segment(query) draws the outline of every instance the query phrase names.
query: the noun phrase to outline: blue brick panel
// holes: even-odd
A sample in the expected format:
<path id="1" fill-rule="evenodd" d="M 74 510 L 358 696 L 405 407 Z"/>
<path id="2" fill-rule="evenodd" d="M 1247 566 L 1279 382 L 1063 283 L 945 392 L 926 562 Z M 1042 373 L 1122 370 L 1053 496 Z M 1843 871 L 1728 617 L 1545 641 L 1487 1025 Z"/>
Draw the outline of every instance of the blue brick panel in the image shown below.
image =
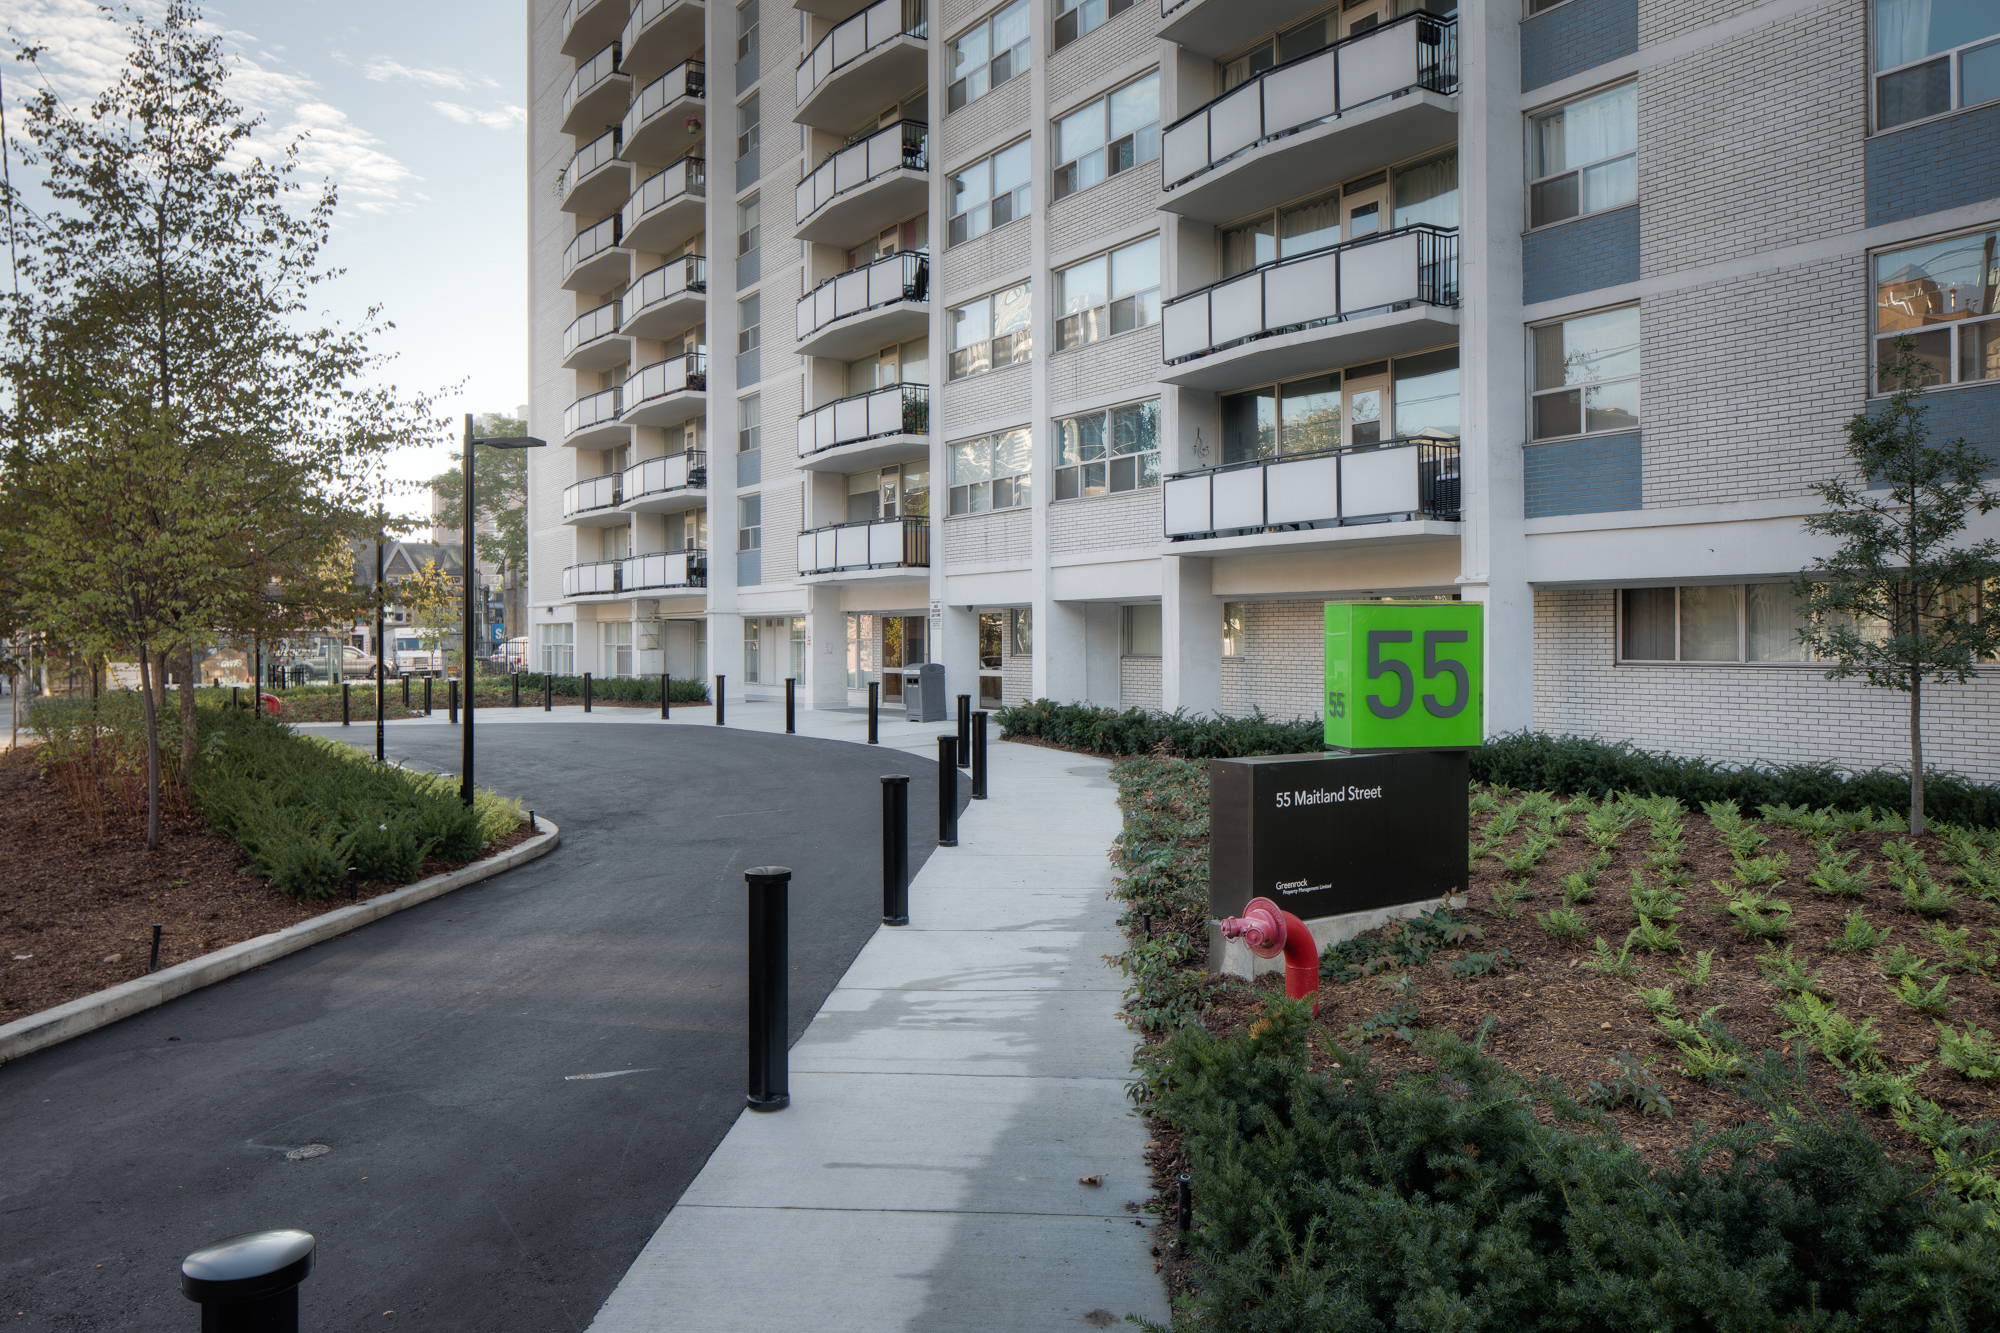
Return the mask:
<path id="1" fill-rule="evenodd" d="M 760 249 L 754 249 L 736 258 L 735 272 L 736 288 L 740 290 L 757 282 L 760 276 Z"/>
<path id="2" fill-rule="evenodd" d="M 1875 226 L 2000 197 L 2000 103 L 1869 138 L 1865 144 L 1867 226 Z"/>
<path id="3" fill-rule="evenodd" d="M 1989 479 L 2000 475 L 2000 381 L 1927 392 L 1917 400 L 1927 409 L 1925 418 L 1931 444 L 1942 444 L 1960 437 L 1995 460 L 1985 474 Z M 1871 402 L 1869 410 L 1872 415 L 1886 409 L 1887 399 Z"/>
<path id="4" fill-rule="evenodd" d="M 1642 506 L 1641 434 L 1636 433 L 1527 445 L 1524 452 L 1524 517 L 1529 518 L 1639 510 Z"/>
<path id="5" fill-rule="evenodd" d="M 1638 0 L 1573 0 L 1522 22 L 1520 35 L 1522 86 L 1525 93 L 1637 51 L 1638 40 Z"/>
<path id="6" fill-rule="evenodd" d="M 1523 301 L 1529 305 L 1635 281 L 1640 277 L 1640 222 L 1637 204 L 1525 234 L 1523 238 Z"/>

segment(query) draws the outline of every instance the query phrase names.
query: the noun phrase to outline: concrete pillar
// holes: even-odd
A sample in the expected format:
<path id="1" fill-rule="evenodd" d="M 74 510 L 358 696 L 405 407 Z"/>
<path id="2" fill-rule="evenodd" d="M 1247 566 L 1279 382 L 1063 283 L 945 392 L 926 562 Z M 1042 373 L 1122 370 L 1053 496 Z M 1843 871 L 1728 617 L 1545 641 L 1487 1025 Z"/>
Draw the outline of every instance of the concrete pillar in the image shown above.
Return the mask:
<path id="1" fill-rule="evenodd" d="M 1064 602 L 1050 599 L 1037 602 L 1034 609 L 1034 652 L 1032 664 L 1032 692 L 1036 698 L 1047 698 L 1060 703 L 1078 702 L 1086 697 L 1086 603 Z"/>
<path id="2" fill-rule="evenodd" d="M 955 709 L 955 696 L 962 693 L 972 696 L 977 707 L 978 681 L 978 618 L 976 608 L 947 605 L 942 608 L 941 621 L 936 623 L 938 642 L 930 648 L 931 660 L 944 664 L 946 692 L 951 698 L 951 707 Z"/>
<path id="3" fill-rule="evenodd" d="M 1219 713 L 1221 708 L 1221 601 L 1212 596 L 1212 561 L 1202 557 L 1162 557 L 1162 706 L 1167 712 L 1182 708 L 1191 713 Z"/>
<path id="4" fill-rule="evenodd" d="M 714 675 L 721 674 L 728 676 L 727 689 L 730 697 L 740 701 L 744 696 L 743 615 L 711 612 L 706 616 L 708 641 L 706 682 L 712 689 Z"/>
<path id="5" fill-rule="evenodd" d="M 847 707 L 846 622 L 838 590 L 828 587 L 814 587 L 809 590 L 809 606 L 807 619 L 806 678 L 801 690 L 808 706 L 815 709 L 836 709 Z"/>
<path id="6" fill-rule="evenodd" d="M 1086 608 L 1086 646 L 1085 697 L 1087 701 L 1105 707 L 1118 707 L 1120 703 L 1120 661 L 1123 645 L 1123 606 L 1115 603 L 1087 603 Z"/>

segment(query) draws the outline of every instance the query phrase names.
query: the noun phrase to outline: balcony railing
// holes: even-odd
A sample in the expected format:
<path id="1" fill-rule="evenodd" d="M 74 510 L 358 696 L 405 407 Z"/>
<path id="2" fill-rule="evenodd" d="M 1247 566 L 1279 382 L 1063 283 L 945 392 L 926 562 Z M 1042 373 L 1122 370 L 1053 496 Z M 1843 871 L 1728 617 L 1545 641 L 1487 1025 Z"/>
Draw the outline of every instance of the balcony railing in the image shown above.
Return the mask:
<path id="1" fill-rule="evenodd" d="M 623 474 L 622 498 L 626 503 L 649 496 L 692 489 L 701 489 L 706 487 L 706 451 L 689 450 L 684 452 L 645 460 L 626 469 Z"/>
<path id="2" fill-rule="evenodd" d="M 614 214 L 583 232 L 579 233 L 565 250 L 563 271 L 566 278 L 584 263 L 616 247 L 622 237 L 622 221 L 619 215 Z"/>
<path id="3" fill-rule="evenodd" d="M 845 445 L 897 435 L 923 435 L 929 431 L 928 386 L 916 384 L 899 384 L 841 398 L 802 415 L 798 421 L 798 451 L 801 458 Z"/>
<path id="4" fill-rule="evenodd" d="M 567 438 L 593 426 L 615 423 L 621 416 L 623 387 L 614 387 L 578 399 L 565 409 L 563 420 L 563 436 Z"/>
<path id="5" fill-rule="evenodd" d="M 702 548 L 690 548 L 680 551 L 654 553 L 630 557 L 620 562 L 619 581 L 624 591 L 682 587 L 701 588 L 706 586 L 707 551 Z"/>
<path id="6" fill-rule="evenodd" d="M 564 331 L 562 354 L 565 359 L 578 348 L 597 339 L 616 332 L 621 323 L 622 301 L 615 299 L 580 316 Z"/>
<path id="7" fill-rule="evenodd" d="M 923 0 L 882 0 L 832 28 L 798 64 L 795 74 L 795 105 L 803 106 L 816 88 L 841 69 L 901 35 L 924 40 L 928 32 Z"/>
<path id="8" fill-rule="evenodd" d="M 561 104 L 561 119 L 566 122 L 575 105 L 620 70 L 622 47 L 620 43 L 613 42 L 579 67 L 564 92 Z"/>
<path id="9" fill-rule="evenodd" d="M 648 308 L 685 293 L 706 294 L 706 262 L 704 256 L 688 255 L 673 260 L 642 275 L 627 292 L 624 299 L 631 314 L 636 316 Z"/>
<path id="10" fill-rule="evenodd" d="M 869 310 L 906 301 L 928 300 L 928 257 L 920 252 L 906 251 L 891 254 L 822 282 L 797 303 L 797 340 L 802 341 L 832 323 Z"/>
<path id="11" fill-rule="evenodd" d="M 1455 522 L 1460 516 L 1459 442 L 1455 439 L 1398 439 L 1383 443 L 1238 463 L 1212 469 L 1175 474 L 1163 480 L 1164 533 L 1171 541 L 1426 518 Z"/>
<path id="12" fill-rule="evenodd" d="M 1312 328 L 1415 303 L 1454 307 L 1458 304 L 1457 230 L 1418 225 L 1341 244 L 1251 270 L 1167 302 L 1162 310 L 1163 359 L 1171 365 L 1257 339 Z"/>
<path id="13" fill-rule="evenodd" d="M 630 142 L 637 130 L 646 125 L 670 106 L 685 98 L 701 99 L 705 96 L 705 67 L 703 61 L 690 59 L 647 84 L 634 99 L 623 120 L 622 129 L 626 140 Z"/>
<path id="14" fill-rule="evenodd" d="M 893 568 L 929 568 L 929 520 L 920 516 L 839 524 L 801 533 L 798 538 L 798 569 L 802 575 Z"/>
<path id="15" fill-rule="evenodd" d="M 705 353 L 689 352 L 644 367 L 627 379 L 627 410 L 634 410 L 651 401 L 684 391 L 705 391 Z"/>
<path id="16" fill-rule="evenodd" d="M 640 221 L 660 208 L 686 197 L 705 199 L 705 158 L 688 156 L 647 178 L 629 198 L 622 210 L 626 230 L 633 230 Z"/>
<path id="17" fill-rule="evenodd" d="M 608 9 L 612 7 L 608 0 L 568 0 L 562 19 L 561 26 L 562 41 L 566 45 L 570 35 L 580 19 L 598 9 Z"/>
<path id="18" fill-rule="evenodd" d="M 567 200 L 580 182 L 597 170 L 617 160 L 622 141 L 620 128 L 612 128 L 577 151 L 564 169 L 560 187 L 560 197 Z"/>
<path id="19" fill-rule="evenodd" d="M 1457 91 L 1457 22 L 1418 12 L 1270 68 L 1169 126 L 1164 133 L 1161 176 L 1168 191 L 1259 145 L 1315 126 L 1393 93 L 1416 87 L 1447 95 Z"/>
<path id="20" fill-rule="evenodd" d="M 564 569 L 562 579 L 562 596 L 569 597 L 619 592 L 623 586 L 621 576 L 624 560 L 611 560 L 577 564 Z"/>
<path id="21" fill-rule="evenodd" d="M 586 479 L 565 488 L 562 494 L 562 516 L 566 520 L 575 516 L 595 511 L 615 509 L 622 499 L 621 476 L 615 473 Z"/>
<path id="22" fill-rule="evenodd" d="M 922 122 L 906 120 L 882 129 L 863 140 L 836 151 L 799 182 L 796 195 L 796 220 L 801 222 L 837 197 L 899 169 L 927 170 L 927 128 Z"/>

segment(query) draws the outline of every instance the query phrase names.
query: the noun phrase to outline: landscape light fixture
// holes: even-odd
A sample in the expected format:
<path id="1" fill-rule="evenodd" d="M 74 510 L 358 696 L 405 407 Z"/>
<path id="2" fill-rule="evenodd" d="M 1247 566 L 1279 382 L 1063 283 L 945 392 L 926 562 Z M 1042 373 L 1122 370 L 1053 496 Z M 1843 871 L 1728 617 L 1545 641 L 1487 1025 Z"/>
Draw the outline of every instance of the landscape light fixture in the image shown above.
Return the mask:
<path id="1" fill-rule="evenodd" d="M 463 806 L 471 807 L 474 803 L 474 667 L 473 644 L 476 632 L 474 596 L 477 582 L 476 563 L 474 556 L 476 537 L 474 522 L 474 446 L 479 445 L 501 449 L 522 449 L 546 446 L 546 441 L 528 436 L 506 437 L 474 437 L 472 413 L 464 417 L 464 442 L 462 456 L 463 506 L 462 577 L 464 581 L 464 621 L 462 638 L 464 698 L 462 725 L 462 773 L 460 794 Z"/>

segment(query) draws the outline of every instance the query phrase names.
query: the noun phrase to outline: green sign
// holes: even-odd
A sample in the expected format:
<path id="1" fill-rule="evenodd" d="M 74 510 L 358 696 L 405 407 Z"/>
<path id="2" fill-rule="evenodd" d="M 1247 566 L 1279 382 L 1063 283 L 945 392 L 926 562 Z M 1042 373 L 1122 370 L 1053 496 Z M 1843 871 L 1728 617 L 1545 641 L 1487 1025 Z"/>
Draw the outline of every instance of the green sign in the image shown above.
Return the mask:
<path id="1" fill-rule="evenodd" d="M 1483 740 L 1483 605 L 1465 602 L 1405 603 L 1328 603 L 1325 607 L 1325 655 L 1324 738 L 1330 747 L 1364 750 L 1401 749 L 1444 749 L 1478 746 Z"/>

